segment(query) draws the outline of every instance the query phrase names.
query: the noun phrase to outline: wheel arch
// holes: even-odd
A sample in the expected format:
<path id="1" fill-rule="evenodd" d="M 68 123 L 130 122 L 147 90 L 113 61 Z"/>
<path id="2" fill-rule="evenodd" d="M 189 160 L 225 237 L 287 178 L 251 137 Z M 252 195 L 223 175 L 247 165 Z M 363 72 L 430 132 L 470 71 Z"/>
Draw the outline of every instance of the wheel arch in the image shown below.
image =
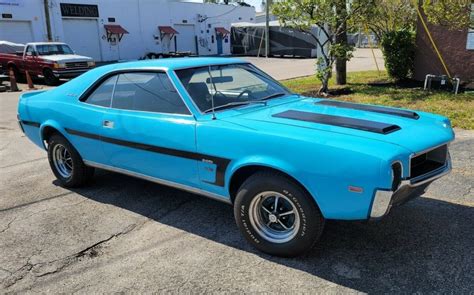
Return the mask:
<path id="1" fill-rule="evenodd" d="M 13 62 L 9 62 L 6 64 L 6 68 L 8 69 L 10 68 L 18 70 L 18 66 Z"/>
<path id="2" fill-rule="evenodd" d="M 49 70 L 53 71 L 53 68 L 49 67 L 51 66 L 45 65 L 41 67 L 41 70 L 43 74 L 45 70 Z"/>
<path id="3" fill-rule="evenodd" d="M 321 213 L 322 213 L 321 209 L 318 203 L 317 198 L 300 180 L 293 176 L 291 172 L 276 166 L 268 164 L 262 163 L 249 163 L 235 168 L 229 178 L 228 190 L 231 202 L 234 203 L 235 198 L 238 190 L 245 180 L 254 174 L 261 171 L 270 171 L 275 172 L 289 179 L 299 186 L 307 193 L 311 196 Z"/>
<path id="4" fill-rule="evenodd" d="M 67 139 L 66 133 L 64 129 L 60 127 L 61 126 L 57 123 L 53 121 L 47 121 L 41 125 L 40 133 L 41 139 L 46 150 L 46 145 L 44 145 L 44 142 L 47 142 L 52 135 L 56 133 L 59 134 Z"/>

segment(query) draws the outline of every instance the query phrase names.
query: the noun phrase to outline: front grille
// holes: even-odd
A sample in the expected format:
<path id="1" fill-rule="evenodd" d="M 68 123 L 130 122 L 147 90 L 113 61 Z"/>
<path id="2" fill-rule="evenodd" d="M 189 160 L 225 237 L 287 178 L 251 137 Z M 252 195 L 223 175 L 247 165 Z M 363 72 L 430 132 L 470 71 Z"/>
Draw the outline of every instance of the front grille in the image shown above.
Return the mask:
<path id="1" fill-rule="evenodd" d="M 87 62 L 85 61 L 83 62 L 67 62 L 66 64 L 66 68 L 82 68 L 87 67 Z"/>
<path id="2" fill-rule="evenodd" d="M 447 156 L 447 145 L 443 145 L 427 152 L 417 155 L 411 159 L 410 170 L 410 177 L 415 178 L 426 174 L 444 166 L 446 164 Z"/>

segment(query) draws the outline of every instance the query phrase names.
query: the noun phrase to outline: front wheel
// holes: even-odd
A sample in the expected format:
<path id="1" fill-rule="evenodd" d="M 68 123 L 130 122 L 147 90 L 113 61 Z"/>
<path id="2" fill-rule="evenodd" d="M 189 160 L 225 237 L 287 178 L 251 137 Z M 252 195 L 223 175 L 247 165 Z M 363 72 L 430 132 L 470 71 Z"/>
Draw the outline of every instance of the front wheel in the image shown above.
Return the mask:
<path id="1" fill-rule="evenodd" d="M 81 157 L 74 147 L 61 135 L 56 134 L 51 136 L 48 142 L 48 158 L 51 169 L 62 186 L 67 187 L 77 187 L 82 185 L 92 177 L 94 172 L 94 168 L 85 165 Z"/>
<path id="2" fill-rule="evenodd" d="M 311 249 L 318 240 L 324 228 L 324 219 L 313 198 L 299 185 L 292 180 L 281 174 L 272 172 L 258 172 L 246 180 L 239 189 L 235 200 L 234 209 L 235 219 L 242 233 L 249 242 L 258 249 L 268 254 L 286 257 L 298 256 Z"/>
<path id="3" fill-rule="evenodd" d="M 47 68 L 46 70 L 45 68 L 43 72 L 45 84 L 51 86 L 55 86 L 59 84 L 59 78 L 57 78 L 54 74 L 52 70 Z"/>

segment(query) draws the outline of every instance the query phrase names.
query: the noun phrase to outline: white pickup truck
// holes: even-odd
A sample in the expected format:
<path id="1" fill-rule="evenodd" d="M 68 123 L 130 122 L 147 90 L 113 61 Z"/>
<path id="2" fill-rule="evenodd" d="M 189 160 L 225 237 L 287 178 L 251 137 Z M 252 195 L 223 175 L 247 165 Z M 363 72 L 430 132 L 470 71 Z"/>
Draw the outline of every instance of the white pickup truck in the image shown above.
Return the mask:
<path id="1" fill-rule="evenodd" d="M 27 70 L 31 76 L 37 76 L 44 77 L 46 85 L 56 85 L 60 78 L 71 78 L 76 77 L 94 67 L 95 63 L 92 58 L 75 54 L 74 52 L 67 44 L 58 42 L 41 42 L 27 43 L 26 45 L 20 44 L 8 45 L 9 42 L 2 42 L 0 48 L 0 65 L 8 72 L 12 69 L 18 80 Z M 23 47 L 21 52 L 16 50 Z"/>

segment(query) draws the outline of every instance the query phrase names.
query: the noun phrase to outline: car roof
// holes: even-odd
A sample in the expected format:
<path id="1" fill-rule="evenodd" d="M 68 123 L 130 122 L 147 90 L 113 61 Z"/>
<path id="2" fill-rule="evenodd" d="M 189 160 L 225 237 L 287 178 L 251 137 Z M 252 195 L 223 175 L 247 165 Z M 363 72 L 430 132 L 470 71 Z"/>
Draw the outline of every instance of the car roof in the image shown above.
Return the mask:
<path id="1" fill-rule="evenodd" d="M 109 70 L 147 69 L 158 68 L 156 69 L 174 70 L 186 68 L 201 67 L 203 66 L 214 65 L 230 64 L 247 63 L 246 61 L 236 58 L 222 57 L 183 57 L 181 58 L 167 58 L 150 60 L 146 60 L 126 62 L 121 62 L 106 66 L 105 66 L 104 70 L 109 67 Z"/>

